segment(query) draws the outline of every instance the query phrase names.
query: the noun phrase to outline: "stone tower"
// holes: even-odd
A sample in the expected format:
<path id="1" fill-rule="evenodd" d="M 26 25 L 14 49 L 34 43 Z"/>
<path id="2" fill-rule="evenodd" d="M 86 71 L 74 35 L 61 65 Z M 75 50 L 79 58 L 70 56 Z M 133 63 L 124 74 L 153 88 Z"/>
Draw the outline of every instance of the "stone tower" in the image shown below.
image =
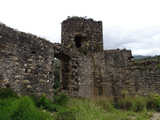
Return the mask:
<path id="1" fill-rule="evenodd" d="M 97 95 L 101 95 L 103 92 L 103 88 L 101 84 L 103 82 L 104 68 L 104 63 L 103 44 L 102 23 L 101 21 L 95 21 L 91 19 L 87 19 L 79 17 L 72 17 L 65 20 L 62 23 L 62 34 L 61 38 L 62 47 L 66 49 L 68 54 L 68 60 L 62 60 L 62 81 L 63 89 L 69 92 L 70 95 L 76 95 L 84 97 L 89 97 Z"/>

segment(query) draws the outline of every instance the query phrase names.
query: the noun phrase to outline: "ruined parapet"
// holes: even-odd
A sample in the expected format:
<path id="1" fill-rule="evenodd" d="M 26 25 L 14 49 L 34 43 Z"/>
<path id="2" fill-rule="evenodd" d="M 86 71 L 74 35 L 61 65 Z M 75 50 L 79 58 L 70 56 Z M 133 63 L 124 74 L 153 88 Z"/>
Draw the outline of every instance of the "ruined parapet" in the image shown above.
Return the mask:
<path id="1" fill-rule="evenodd" d="M 122 49 L 123 50 L 117 49 L 113 50 L 106 50 L 104 51 L 105 63 L 105 68 L 104 87 L 104 92 L 107 96 L 114 95 L 112 96 L 117 96 L 121 95 L 121 92 L 125 89 L 127 90 L 134 87 L 132 87 L 132 81 L 128 78 L 130 73 L 131 72 L 127 70 L 130 64 L 132 58 L 132 54 L 130 50 Z"/>
<path id="2" fill-rule="evenodd" d="M 123 50 L 117 49 L 113 50 L 106 50 L 104 51 L 105 59 L 106 63 L 107 63 L 111 65 L 111 64 L 116 67 L 119 67 L 117 66 L 122 67 L 127 67 L 129 63 L 133 57 L 132 56 L 131 50 L 121 49 Z"/>
<path id="3" fill-rule="evenodd" d="M 52 89 L 54 77 L 53 71 L 54 71 L 53 63 L 54 57 L 54 49 L 52 44 L 44 39 L 38 37 L 33 35 L 24 33 L 25 32 L 20 32 L 8 27 L 3 24 L 0 24 L 0 57 L 1 55 L 0 62 L 0 87 L 7 87 L 11 88 L 17 92 L 17 93 L 24 94 L 34 94 L 39 95 L 44 93 L 45 94 L 49 96 L 53 95 L 53 89 Z"/>
<path id="4" fill-rule="evenodd" d="M 67 19 L 62 22 L 62 38 L 61 42 L 63 46 L 70 49 L 70 51 L 76 50 L 77 51 L 84 52 L 85 55 L 85 51 L 87 52 L 91 51 L 92 52 L 98 52 L 103 51 L 103 41 L 102 36 L 103 38 L 102 31 L 102 22 L 100 21 L 95 21 L 91 19 L 87 19 L 80 17 L 72 17 Z"/>
<path id="5" fill-rule="evenodd" d="M 62 41 L 61 39 L 62 46 L 68 49 L 69 53 L 71 53 L 70 58 L 71 58 L 68 62 L 66 61 L 62 62 L 62 77 L 63 75 L 62 81 L 64 82 L 63 86 L 65 90 L 69 91 L 69 94 L 73 94 L 84 97 L 94 96 L 96 94 L 101 94 L 97 89 L 101 87 L 97 84 L 103 79 L 104 65 L 103 66 L 104 60 L 103 47 L 103 43 L 102 34 L 103 36 L 102 27 L 102 22 L 100 21 L 95 21 L 92 19 L 88 19 L 80 17 L 72 17 L 67 19 L 62 22 Z"/>
<path id="6" fill-rule="evenodd" d="M 107 96 L 121 96 L 125 90 L 129 95 L 135 95 L 137 94 L 142 95 L 146 95 L 152 93 L 159 93 L 160 95 L 160 79 L 159 81 L 160 73 L 160 66 L 159 68 L 160 61 L 159 57 L 152 59 L 151 58 L 139 60 L 132 60 L 132 58 L 133 58 L 130 50 L 122 50 L 116 49 L 118 50 L 106 50 L 104 51 L 105 59 L 105 75 L 104 79 L 105 83 L 104 92 Z"/>

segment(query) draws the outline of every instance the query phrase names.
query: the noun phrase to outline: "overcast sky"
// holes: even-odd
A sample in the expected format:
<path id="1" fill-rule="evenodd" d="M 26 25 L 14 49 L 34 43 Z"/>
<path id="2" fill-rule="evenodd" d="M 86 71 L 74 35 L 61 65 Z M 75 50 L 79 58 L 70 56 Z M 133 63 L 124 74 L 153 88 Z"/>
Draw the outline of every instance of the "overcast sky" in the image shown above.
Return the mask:
<path id="1" fill-rule="evenodd" d="M 21 31 L 32 33 L 41 37 L 43 37 L 53 42 L 60 42 L 61 30 L 61 22 L 69 16 L 87 16 L 88 18 L 92 18 L 96 20 L 103 20 L 103 34 L 104 48 L 107 49 L 124 48 L 131 49 L 134 55 L 160 55 L 160 0 L 0 0 L 0 21 L 7 25 L 17 29 Z"/>

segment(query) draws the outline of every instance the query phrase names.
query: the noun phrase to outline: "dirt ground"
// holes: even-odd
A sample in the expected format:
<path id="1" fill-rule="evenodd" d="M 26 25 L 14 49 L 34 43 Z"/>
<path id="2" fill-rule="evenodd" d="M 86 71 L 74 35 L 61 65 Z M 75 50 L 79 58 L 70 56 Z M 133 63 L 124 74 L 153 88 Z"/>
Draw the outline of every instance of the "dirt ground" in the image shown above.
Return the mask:
<path id="1" fill-rule="evenodd" d="M 152 118 L 149 120 L 160 120 L 160 113 L 154 113 Z"/>

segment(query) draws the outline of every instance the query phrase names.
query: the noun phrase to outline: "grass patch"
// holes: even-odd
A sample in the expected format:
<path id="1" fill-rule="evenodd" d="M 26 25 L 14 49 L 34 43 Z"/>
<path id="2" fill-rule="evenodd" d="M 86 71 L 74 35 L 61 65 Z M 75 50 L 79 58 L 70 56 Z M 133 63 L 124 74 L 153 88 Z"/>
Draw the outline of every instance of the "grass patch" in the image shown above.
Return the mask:
<path id="1" fill-rule="evenodd" d="M 54 120 L 49 112 L 45 112 L 41 109 L 37 107 L 36 106 L 31 98 L 27 96 L 18 97 L 16 93 L 9 89 L 1 89 L 0 92 L 0 120 Z"/>
<path id="2" fill-rule="evenodd" d="M 96 102 L 91 100 L 83 99 L 72 99 L 70 102 L 69 106 L 76 111 L 75 116 L 76 119 L 74 120 L 133 120 L 150 120 L 148 119 L 152 116 L 146 111 L 138 112 L 123 110 L 114 108 L 113 105 L 111 108 L 110 104 L 108 107 L 109 102 L 107 105 L 102 104 L 102 102 L 98 102 L 98 105 L 96 100 Z M 103 101 L 105 100 L 104 98 Z"/>
<path id="3" fill-rule="evenodd" d="M 53 99 L 51 100 L 44 96 L 38 97 L 34 97 L 24 96 L 18 97 L 17 95 L 11 94 L 13 92 L 3 91 L 0 97 L 0 120 L 149 120 L 152 114 L 153 113 L 148 111 L 159 111 L 160 109 L 160 96 L 157 94 L 153 94 L 146 97 L 138 96 L 123 96 L 123 98 L 119 98 L 116 102 L 116 104 L 112 98 L 100 97 L 89 99 L 74 98 L 70 98 L 63 94 L 59 94 L 53 97 Z"/>

